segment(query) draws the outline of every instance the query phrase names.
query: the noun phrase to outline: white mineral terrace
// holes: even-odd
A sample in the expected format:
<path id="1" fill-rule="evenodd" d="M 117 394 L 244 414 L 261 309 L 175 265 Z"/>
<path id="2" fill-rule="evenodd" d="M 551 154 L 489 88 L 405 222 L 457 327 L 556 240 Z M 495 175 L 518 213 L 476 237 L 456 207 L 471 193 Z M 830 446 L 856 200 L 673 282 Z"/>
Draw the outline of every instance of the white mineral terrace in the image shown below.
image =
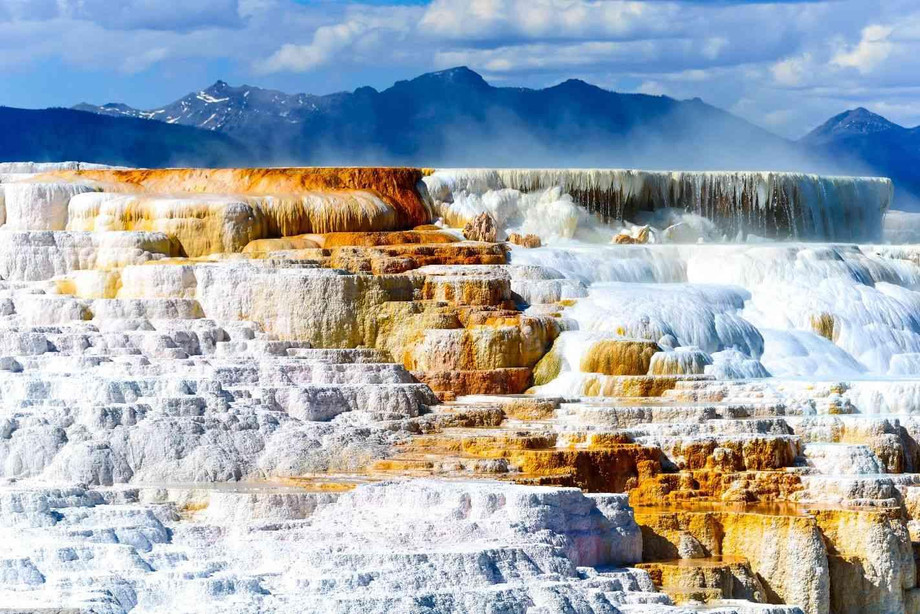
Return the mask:
<path id="1" fill-rule="evenodd" d="M 649 173 L 636 171 L 396 170 L 338 169 L 117 171 L 91 165 L 0 164 L 0 231 L 0 610 L 109 612 L 600 613 L 838 614 L 920 612 L 915 554 L 920 548 L 920 252 L 917 221 L 909 214 L 887 213 L 892 197 L 890 181 L 760 173 Z"/>
<path id="2" fill-rule="evenodd" d="M 443 212 L 446 219 L 483 206 L 499 218 L 520 217 L 530 225 L 555 224 L 548 232 L 571 238 L 574 228 L 565 215 L 573 203 L 609 219 L 622 221 L 654 210 L 676 208 L 709 218 L 730 237 L 752 234 L 785 238 L 851 240 L 879 239 L 882 216 L 890 207 L 893 197 L 893 184 L 886 178 L 824 176 L 799 173 L 761 172 L 700 172 L 599 169 L 452 169 L 436 171 L 424 179 L 428 190 L 434 200 L 449 203 Z"/>

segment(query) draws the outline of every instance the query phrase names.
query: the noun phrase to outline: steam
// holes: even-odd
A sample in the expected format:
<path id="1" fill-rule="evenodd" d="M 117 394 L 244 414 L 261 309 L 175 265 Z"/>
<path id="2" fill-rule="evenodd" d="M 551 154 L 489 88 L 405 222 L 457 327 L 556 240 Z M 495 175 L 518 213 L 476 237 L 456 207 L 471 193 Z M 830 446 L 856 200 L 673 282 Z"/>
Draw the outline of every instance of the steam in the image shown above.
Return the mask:
<path id="1" fill-rule="evenodd" d="M 362 134 L 334 135 L 330 131 L 309 138 L 299 156 L 279 152 L 269 157 L 273 164 L 400 166 L 456 168 L 629 168 L 652 170 L 723 171 L 769 171 L 851 176 L 881 176 L 877 170 L 854 158 L 832 157 L 779 137 L 701 102 L 689 101 L 664 114 L 625 128 L 620 125 L 626 115 L 611 110 L 609 119 L 588 122 L 570 109 L 547 109 L 545 122 L 538 125 L 504 108 L 469 109 L 462 113 L 432 111 L 431 120 L 404 125 L 397 119 L 392 126 L 377 127 Z M 906 193 L 896 193 L 894 206 L 901 209 L 920 208 Z M 392 132 L 402 133 L 392 143 Z"/>

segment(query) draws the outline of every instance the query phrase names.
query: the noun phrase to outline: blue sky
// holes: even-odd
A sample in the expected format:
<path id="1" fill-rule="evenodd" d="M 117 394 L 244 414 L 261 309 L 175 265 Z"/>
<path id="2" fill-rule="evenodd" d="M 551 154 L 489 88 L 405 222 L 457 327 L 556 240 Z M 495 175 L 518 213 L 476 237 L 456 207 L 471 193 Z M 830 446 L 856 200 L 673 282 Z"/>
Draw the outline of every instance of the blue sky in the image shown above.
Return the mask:
<path id="1" fill-rule="evenodd" d="M 920 125 L 920 3 L 915 0 L 839 0 L 780 2 L 720 1 L 525 0 L 209 0 L 0 0 L 0 104 L 25 107 L 68 106 L 83 101 L 98 103 L 118 101 L 144 108 L 159 106 L 220 79 L 294 92 L 327 93 L 369 85 L 382 89 L 401 79 L 456 65 L 468 65 L 496 85 L 542 87 L 575 77 L 615 90 L 702 98 L 785 136 L 797 137 L 839 111 L 863 105 L 907 126 Z"/>

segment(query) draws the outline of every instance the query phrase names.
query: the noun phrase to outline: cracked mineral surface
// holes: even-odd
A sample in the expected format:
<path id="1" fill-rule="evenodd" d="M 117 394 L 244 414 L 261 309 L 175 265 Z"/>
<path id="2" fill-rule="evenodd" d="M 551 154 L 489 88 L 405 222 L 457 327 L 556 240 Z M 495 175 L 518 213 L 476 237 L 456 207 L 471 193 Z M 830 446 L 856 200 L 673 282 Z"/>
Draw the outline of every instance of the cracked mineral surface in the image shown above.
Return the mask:
<path id="1" fill-rule="evenodd" d="M 903 239 L 903 223 L 884 222 L 892 191 L 888 180 L 771 173 L 672 173 L 600 170 L 244 169 L 111 169 L 91 164 L 0 164 L 0 507 L 0 609 L 98 612 L 665 613 L 774 614 L 920 613 L 917 556 L 920 546 L 920 245 L 886 243 L 888 228 Z"/>

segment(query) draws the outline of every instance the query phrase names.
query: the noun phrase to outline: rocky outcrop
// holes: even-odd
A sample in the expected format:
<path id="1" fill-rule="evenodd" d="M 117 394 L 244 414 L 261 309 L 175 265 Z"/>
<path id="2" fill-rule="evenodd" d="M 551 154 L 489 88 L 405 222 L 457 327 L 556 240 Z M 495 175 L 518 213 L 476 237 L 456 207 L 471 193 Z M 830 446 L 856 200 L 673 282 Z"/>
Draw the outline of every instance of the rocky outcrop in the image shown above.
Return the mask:
<path id="1" fill-rule="evenodd" d="M 763 600 L 769 603 L 795 603 L 807 614 L 822 614 L 830 611 L 830 578 L 826 548 L 815 519 L 806 516 L 727 512 L 674 512 L 639 509 L 637 519 L 643 531 L 643 557 L 647 560 L 669 560 L 686 557 L 688 552 L 703 558 L 717 556 L 739 557 L 748 562 L 764 589 Z"/>
<path id="2" fill-rule="evenodd" d="M 510 233 L 508 236 L 508 241 L 513 244 L 528 248 L 536 248 L 541 246 L 541 240 L 539 236 L 535 234 L 526 234 L 522 235 L 517 233 Z"/>
<path id="3" fill-rule="evenodd" d="M 491 216 L 487 213 L 481 213 L 467 223 L 463 229 L 463 234 L 466 239 L 474 241 L 496 242 L 498 233 L 495 222 Z"/>

